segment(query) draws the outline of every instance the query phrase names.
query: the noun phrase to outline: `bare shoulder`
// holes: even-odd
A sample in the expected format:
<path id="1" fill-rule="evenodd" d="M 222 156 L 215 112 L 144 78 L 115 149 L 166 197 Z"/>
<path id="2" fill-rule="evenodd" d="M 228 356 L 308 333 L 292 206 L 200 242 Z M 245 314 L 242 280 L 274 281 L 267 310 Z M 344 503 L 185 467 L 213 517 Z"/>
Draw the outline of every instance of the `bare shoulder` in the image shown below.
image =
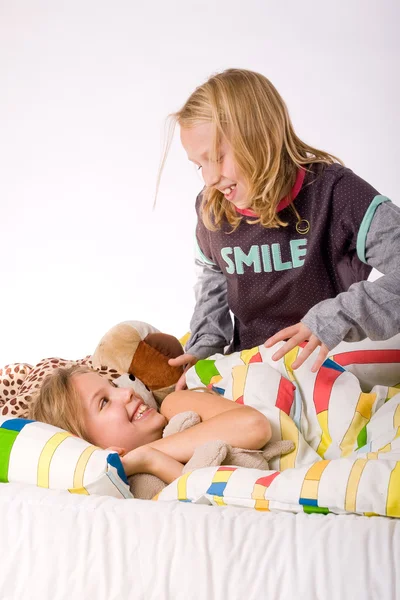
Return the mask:
<path id="1" fill-rule="evenodd" d="M 224 412 L 235 409 L 239 409 L 243 407 L 230 400 L 218 395 L 204 391 L 182 390 L 173 392 L 166 397 L 162 403 L 160 411 L 169 421 L 175 415 L 182 412 L 191 410 L 198 413 L 202 420 L 204 421 Z"/>

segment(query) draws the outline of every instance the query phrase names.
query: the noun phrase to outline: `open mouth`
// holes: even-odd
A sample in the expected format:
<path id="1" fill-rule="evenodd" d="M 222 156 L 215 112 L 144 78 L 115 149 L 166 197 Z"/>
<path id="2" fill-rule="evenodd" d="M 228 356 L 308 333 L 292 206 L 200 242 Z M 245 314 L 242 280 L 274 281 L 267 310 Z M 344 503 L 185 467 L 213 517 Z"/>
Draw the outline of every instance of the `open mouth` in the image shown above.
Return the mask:
<path id="1" fill-rule="evenodd" d="M 233 196 L 236 189 L 237 184 L 234 184 L 220 191 L 224 194 L 224 195 L 226 199 L 230 200 Z"/>
<path id="2" fill-rule="evenodd" d="M 132 418 L 132 422 L 135 421 L 142 419 L 144 415 L 153 409 L 144 403 L 140 403 L 138 407 L 135 411 Z"/>

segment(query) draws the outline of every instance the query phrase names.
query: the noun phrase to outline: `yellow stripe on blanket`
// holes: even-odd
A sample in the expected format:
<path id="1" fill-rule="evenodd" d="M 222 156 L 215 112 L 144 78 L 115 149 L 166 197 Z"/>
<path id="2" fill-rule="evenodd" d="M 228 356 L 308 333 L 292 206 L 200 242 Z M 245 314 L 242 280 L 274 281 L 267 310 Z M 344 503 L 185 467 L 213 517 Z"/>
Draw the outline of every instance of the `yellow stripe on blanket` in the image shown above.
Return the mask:
<path id="1" fill-rule="evenodd" d="M 190 332 L 186 332 L 179 340 L 180 344 L 181 342 L 182 347 L 184 347 L 189 339 L 191 335 L 191 333 Z"/>
<path id="2" fill-rule="evenodd" d="M 295 382 L 295 377 L 294 372 L 291 365 L 294 363 L 301 349 L 301 348 L 297 346 L 284 355 L 283 359 L 286 370 L 290 380 Z"/>
<path id="3" fill-rule="evenodd" d="M 72 488 L 68 489 L 69 492 L 74 494 L 85 495 L 89 495 L 89 492 L 85 489 L 87 488 L 81 487 L 83 488 Z"/>
<path id="4" fill-rule="evenodd" d="M 400 488 L 400 462 L 399 460 L 391 473 L 389 482 L 386 508 L 386 512 L 388 517 L 400 517 L 400 496 L 399 492 Z"/>
<path id="5" fill-rule="evenodd" d="M 269 511 L 269 500 L 265 499 L 265 495 L 267 488 L 263 485 L 255 483 L 251 497 L 255 500 L 254 509 L 261 511 Z"/>
<path id="6" fill-rule="evenodd" d="M 269 500 L 261 499 L 256 499 L 255 502 L 254 508 L 259 511 L 270 511 L 269 506 Z"/>
<path id="7" fill-rule="evenodd" d="M 279 464 L 279 470 L 283 471 L 283 470 L 295 467 L 296 459 L 298 454 L 299 444 L 299 431 L 291 417 L 282 411 L 280 411 L 279 420 L 280 418 L 281 440 L 289 440 L 293 441 L 296 449 L 288 454 L 280 457 Z M 283 360 L 289 380 L 292 382 L 296 382 L 294 372 L 291 366 L 296 359 L 300 351 L 300 347 L 296 347 L 284 355 Z"/>
<path id="8" fill-rule="evenodd" d="M 82 453 L 77 463 L 74 474 L 73 485 L 74 488 L 84 488 L 83 481 L 85 470 L 89 460 L 92 455 L 98 448 L 94 446 L 88 446 Z"/>
<path id="9" fill-rule="evenodd" d="M 232 395 L 233 397 L 232 399 L 235 403 L 239 398 L 243 398 L 247 375 L 249 369 L 248 365 L 239 365 L 232 368 Z"/>
<path id="10" fill-rule="evenodd" d="M 329 460 L 324 460 L 316 463 L 311 466 L 307 472 L 304 479 L 301 490 L 300 497 L 318 501 L 318 490 L 321 478 L 323 473 L 330 462 Z"/>
<path id="11" fill-rule="evenodd" d="M 368 461 L 367 459 L 358 459 L 354 463 L 349 476 L 347 486 L 346 492 L 345 503 L 344 507 L 346 511 L 351 512 L 356 512 L 356 502 L 358 490 L 359 483 L 364 469 Z"/>
<path id="12" fill-rule="evenodd" d="M 376 399 L 376 393 L 360 393 L 360 395 L 355 410 L 354 416 L 351 423 L 340 444 L 341 456 L 346 457 L 352 453 L 357 440 L 357 436 L 364 426 L 370 421 L 372 413 L 372 407 Z"/>
<path id="13" fill-rule="evenodd" d="M 226 506 L 226 504 L 221 496 L 215 496 L 214 494 L 213 499 L 216 505 L 221 506 Z"/>
<path id="14" fill-rule="evenodd" d="M 280 457 L 279 464 L 279 470 L 282 471 L 286 469 L 295 467 L 296 459 L 298 454 L 299 444 L 299 432 L 295 424 L 291 418 L 285 413 L 283 411 L 279 411 L 279 415 L 281 435 L 281 440 L 289 440 L 293 441 L 295 445 L 295 449 L 290 453 Z"/>
<path id="15" fill-rule="evenodd" d="M 250 349 L 240 351 L 240 357 L 243 361 L 245 365 L 248 365 L 253 357 L 258 354 L 259 354 L 259 346 L 257 346 Z"/>
<path id="16" fill-rule="evenodd" d="M 320 426 L 322 432 L 321 437 L 320 443 L 317 449 L 317 453 L 322 457 L 324 457 L 325 453 L 332 443 L 332 439 L 329 432 L 328 423 L 328 412 L 329 411 L 325 410 L 317 414 L 317 419 Z"/>
<path id="17" fill-rule="evenodd" d="M 393 425 L 394 423 L 394 428 L 396 428 L 400 427 L 400 404 L 399 404 L 396 409 L 395 413 L 394 414 Z"/>
<path id="18" fill-rule="evenodd" d="M 397 429 L 396 433 L 392 441 L 384 446 L 385 447 L 380 448 L 377 453 L 384 453 L 391 452 L 392 450 L 392 444 L 396 439 L 400 437 L 400 404 L 399 404 L 396 409 L 393 416 L 393 423 L 394 429 Z"/>
<path id="19" fill-rule="evenodd" d="M 41 487 L 48 488 L 49 486 L 49 477 L 50 467 L 51 461 L 55 452 L 62 442 L 66 439 L 73 436 L 72 434 L 65 432 L 58 432 L 49 439 L 49 440 L 45 445 L 40 455 L 38 463 L 37 480 L 37 485 Z"/>
<path id="20" fill-rule="evenodd" d="M 191 473 L 191 470 L 183 475 L 179 478 L 177 484 L 178 500 L 187 500 L 187 480 Z"/>

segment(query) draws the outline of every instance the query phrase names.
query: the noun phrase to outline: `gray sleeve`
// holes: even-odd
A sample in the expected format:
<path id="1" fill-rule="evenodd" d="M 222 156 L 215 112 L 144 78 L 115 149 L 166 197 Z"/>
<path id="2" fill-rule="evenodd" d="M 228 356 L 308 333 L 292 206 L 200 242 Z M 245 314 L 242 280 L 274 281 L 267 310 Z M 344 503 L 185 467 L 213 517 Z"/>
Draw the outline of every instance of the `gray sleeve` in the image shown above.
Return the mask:
<path id="1" fill-rule="evenodd" d="M 357 341 L 368 337 L 373 340 L 385 340 L 400 332 L 400 208 L 388 200 L 377 207 L 370 223 L 368 233 L 364 234 L 365 246 L 361 250 L 361 259 L 385 275 L 374 281 L 363 281 L 352 285 L 347 292 L 340 293 L 336 298 L 325 300 L 313 307 L 305 316 L 302 321 L 330 350 L 343 340 L 350 342 Z"/>
<path id="2" fill-rule="evenodd" d="M 196 306 L 190 324 L 191 336 L 186 345 L 185 351 L 200 358 L 205 358 L 215 353 L 223 353 L 225 346 L 230 343 L 233 333 L 233 324 L 227 301 L 227 285 L 225 276 L 216 265 L 205 261 L 197 257 L 195 261 L 197 276 L 197 281 L 195 287 Z"/>

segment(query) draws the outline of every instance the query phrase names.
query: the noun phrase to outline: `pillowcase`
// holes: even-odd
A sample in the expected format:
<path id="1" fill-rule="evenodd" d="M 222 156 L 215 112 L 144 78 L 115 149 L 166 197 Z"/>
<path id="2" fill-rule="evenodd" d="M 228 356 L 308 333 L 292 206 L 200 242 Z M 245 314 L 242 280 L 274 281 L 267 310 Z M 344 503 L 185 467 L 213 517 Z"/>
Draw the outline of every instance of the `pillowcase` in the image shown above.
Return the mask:
<path id="1" fill-rule="evenodd" d="M 67 490 L 72 493 L 88 495 L 95 494 L 120 498 L 132 498 L 126 476 L 118 453 L 101 449 L 55 426 L 27 419 L 0 417 L 0 482 L 4 483 L 11 482 L 29 484 L 50 489 Z"/>

